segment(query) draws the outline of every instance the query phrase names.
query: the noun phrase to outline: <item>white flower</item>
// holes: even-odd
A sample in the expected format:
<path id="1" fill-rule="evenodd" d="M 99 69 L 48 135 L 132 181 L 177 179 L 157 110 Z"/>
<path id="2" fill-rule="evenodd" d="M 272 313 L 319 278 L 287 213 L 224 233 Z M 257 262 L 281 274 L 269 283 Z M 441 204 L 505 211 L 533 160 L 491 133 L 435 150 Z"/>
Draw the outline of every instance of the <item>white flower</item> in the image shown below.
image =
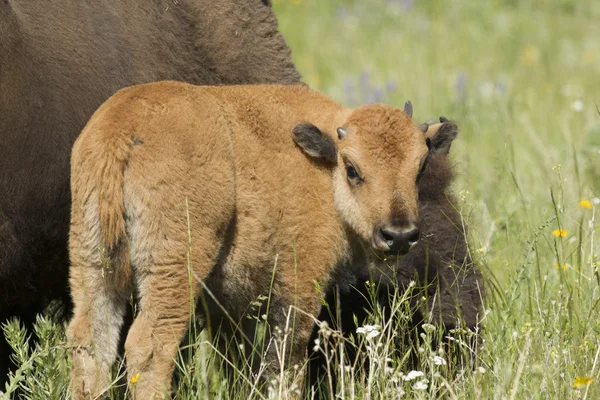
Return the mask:
<path id="1" fill-rule="evenodd" d="M 356 333 L 360 334 L 364 334 L 369 339 L 376 337 L 380 334 L 379 330 L 377 329 L 381 328 L 377 325 L 365 325 L 365 326 L 357 328 Z"/>
<path id="2" fill-rule="evenodd" d="M 599 205 L 600 203 L 600 198 L 595 197 L 591 199 L 591 203 L 594 205 Z"/>
<path id="3" fill-rule="evenodd" d="M 484 374 L 486 371 L 484 367 L 480 366 L 478 369 L 478 371 L 482 374 Z"/>
<path id="4" fill-rule="evenodd" d="M 319 340 L 318 338 L 314 340 L 315 346 L 313 347 L 313 351 L 315 351 L 315 352 L 319 350 L 320 342 L 320 338 Z"/>
<path id="5" fill-rule="evenodd" d="M 410 381 L 416 379 L 416 378 L 424 376 L 424 374 L 422 371 L 418 371 L 412 370 L 405 376 L 402 378 L 406 381 Z"/>
<path id="6" fill-rule="evenodd" d="M 416 390 L 426 390 L 428 386 L 427 383 L 428 382 L 426 379 L 417 382 L 413 385 L 413 389 Z"/>
<path id="7" fill-rule="evenodd" d="M 435 331 L 435 326 L 427 323 L 422 325 L 422 329 L 427 333 L 431 333 L 431 332 Z"/>
<path id="8" fill-rule="evenodd" d="M 494 94 L 495 88 L 494 84 L 491 82 L 485 82 L 479 86 L 479 90 L 481 97 L 486 99 L 491 97 Z"/>
<path id="9" fill-rule="evenodd" d="M 435 365 L 445 365 L 447 364 L 445 359 L 441 357 L 436 355 L 437 356 L 433 356 L 432 360 Z"/>
<path id="10" fill-rule="evenodd" d="M 583 110 L 584 106 L 583 102 L 581 100 L 577 100 L 572 103 L 572 109 L 577 112 L 581 112 Z"/>

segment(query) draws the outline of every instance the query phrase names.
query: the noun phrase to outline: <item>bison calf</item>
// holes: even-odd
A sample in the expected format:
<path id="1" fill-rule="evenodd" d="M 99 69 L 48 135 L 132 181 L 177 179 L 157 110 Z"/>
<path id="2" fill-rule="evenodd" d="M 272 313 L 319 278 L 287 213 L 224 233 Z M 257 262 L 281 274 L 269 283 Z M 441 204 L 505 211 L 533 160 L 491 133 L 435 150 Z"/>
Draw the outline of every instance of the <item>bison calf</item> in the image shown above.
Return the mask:
<path id="1" fill-rule="evenodd" d="M 417 345 L 422 324 L 430 322 L 442 328 L 444 340 L 450 330 L 460 327 L 476 330 L 482 317 L 484 290 L 481 272 L 470 256 L 466 239 L 466 227 L 461 217 L 458 203 L 449 188 L 454 178 L 454 170 L 449 154 L 451 143 L 458 133 L 458 128 L 455 123 L 441 116 L 440 123 L 430 126 L 422 125 L 426 138 L 437 141 L 443 138 L 447 143 L 435 143 L 436 152 L 430 154 L 418 184 L 419 198 L 419 241 L 403 258 L 371 259 L 368 267 L 340 270 L 335 278 L 336 283 L 328 292 L 325 299 L 328 306 L 323 308 L 319 319 L 342 331 L 347 338 L 356 333 L 357 326 L 366 323 L 376 304 L 382 307 L 385 318 L 398 318 L 394 296 L 398 290 L 403 292 L 416 284 L 409 297 L 412 320 L 401 324 L 403 329 L 398 334 L 399 344 Z M 314 346 L 308 345 L 311 353 L 310 372 L 310 383 L 315 389 L 321 387 L 320 398 L 329 398 L 328 379 L 332 379 L 331 387 L 336 388 L 335 365 L 329 365 L 322 350 L 311 350 Z M 344 350 L 351 365 L 356 363 L 356 346 L 348 344 Z M 457 351 L 450 353 L 449 358 L 459 363 L 463 353 Z M 414 357 L 408 368 L 420 369 Z M 316 328 L 311 342 L 319 336 Z M 474 337 L 471 349 L 476 350 Z M 373 284 L 378 291 L 374 297 Z"/>
<path id="2" fill-rule="evenodd" d="M 177 349 L 186 332 L 196 301 L 210 297 L 217 303 L 197 308 L 204 320 L 216 318 L 241 320 L 253 299 L 270 294 L 269 325 L 285 327 L 292 306 L 304 311 L 296 315 L 288 365 L 301 363 L 320 306 L 314 283 L 327 286 L 334 267 L 343 268 L 367 248 L 380 252 L 405 253 L 417 240 L 417 178 L 431 148 L 446 141 L 441 137 L 426 142 L 419 128 L 403 111 L 378 104 L 347 109 L 320 94 L 303 87 L 265 86 L 202 87 L 173 82 L 163 82 L 122 89 L 97 110 L 74 145 L 71 164 L 72 214 L 70 237 L 70 281 L 75 310 L 67 335 L 74 349 L 72 363 L 72 387 L 75 398 L 97 397 L 109 383 L 109 368 L 115 360 L 127 302 L 134 290 L 139 300 L 138 313 L 124 343 L 129 378 L 139 379 L 131 389 L 136 398 L 145 399 L 164 395 L 169 387 Z M 267 364 L 279 368 L 274 345 L 266 353 Z"/>

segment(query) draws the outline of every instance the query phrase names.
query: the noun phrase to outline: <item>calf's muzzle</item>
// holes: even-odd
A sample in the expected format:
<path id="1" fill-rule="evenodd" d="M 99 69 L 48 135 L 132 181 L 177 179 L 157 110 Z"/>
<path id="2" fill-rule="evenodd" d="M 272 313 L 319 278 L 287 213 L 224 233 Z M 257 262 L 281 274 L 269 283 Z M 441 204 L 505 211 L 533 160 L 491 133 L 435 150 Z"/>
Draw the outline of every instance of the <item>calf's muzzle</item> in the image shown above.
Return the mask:
<path id="1" fill-rule="evenodd" d="M 414 222 L 403 226 L 400 226 L 389 224 L 380 225 L 374 229 L 373 238 L 373 247 L 377 250 L 402 254 L 407 253 L 410 248 L 418 242 L 419 238 L 419 231 Z"/>

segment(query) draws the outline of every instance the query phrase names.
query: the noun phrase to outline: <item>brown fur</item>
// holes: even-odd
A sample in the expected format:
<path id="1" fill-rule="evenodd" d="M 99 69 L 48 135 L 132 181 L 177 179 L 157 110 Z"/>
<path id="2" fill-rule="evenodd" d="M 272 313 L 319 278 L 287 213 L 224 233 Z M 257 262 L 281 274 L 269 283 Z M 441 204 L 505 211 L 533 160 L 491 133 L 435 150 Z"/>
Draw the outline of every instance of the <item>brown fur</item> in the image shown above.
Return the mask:
<path id="1" fill-rule="evenodd" d="M 421 235 L 419 242 L 402 258 L 388 261 L 374 260 L 368 267 L 355 262 L 354 269 L 337 271 L 334 285 L 326 295 L 326 301 L 329 306 L 322 309 L 319 319 L 342 331 L 346 337 L 355 334 L 357 326 L 362 326 L 373 309 L 372 295 L 366 283 L 374 283 L 377 288 L 376 303 L 384 309 L 384 315 L 390 317 L 391 297 L 397 290 L 404 291 L 414 280 L 417 285 L 410 300 L 414 313 L 408 331 L 398 332 L 399 341 L 412 346 L 419 341 L 420 326 L 429 321 L 447 332 L 459 326 L 477 330 L 483 308 L 482 301 L 485 295 L 482 277 L 478 267 L 471 258 L 466 239 L 466 227 L 459 212 L 459 206 L 450 189 L 454 176 L 454 169 L 448 152 L 455 133 L 439 136 L 440 129 L 457 131 L 455 125 L 443 118 L 444 123 L 431 125 L 425 134 L 426 138 L 445 141 L 442 151 L 430 155 L 428 162 L 418 186 L 419 194 L 419 228 Z M 324 384 L 326 363 L 321 352 L 312 350 L 313 345 L 308 345 L 311 355 L 309 384 L 314 388 Z M 357 356 L 354 346 L 346 346 L 346 353 L 352 364 Z M 328 398 L 328 389 L 324 388 L 317 398 Z M 449 355 L 458 363 L 459 353 Z M 315 330 L 311 342 L 318 337 Z M 427 302 L 420 301 L 424 295 Z M 413 364 L 413 368 L 422 368 Z"/>
<path id="2" fill-rule="evenodd" d="M 0 325 L 10 316 L 17 316 L 29 326 L 52 299 L 63 299 L 69 312 L 67 239 L 68 235 L 70 199 L 69 182 L 69 161 L 72 144 L 94 111 L 118 89 L 136 84 L 167 79 L 210 85 L 263 83 L 300 84 L 300 76 L 291 61 L 290 51 L 277 29 L 276 17 L 264 0 L 225 0 L 131 1 L 84 0 L 72 1 L 0 0 L 0 210 Z M 8 365 L 8 347 L 0 334 L 0 386 L 6 376 Z"/>
<path id="3" fill-rule="evenodd" d="M 297 315 L 292 343 L 290 366 L 301 362 L 319 305 L 313 282 L 326 286 L 335 267 L 349 262 L 357 242 L 371 247 L 374 227 L 390 221 L 413 221 L 416 217 L 416 176 L 428 149 L 416 124 L 401 111 L 380 105 L 363 106 L 350 111 L 317 93 L 301 87 L 267 86 L 200 87 L 168 81 L 121 90 L 96 112 L 74 145 L 72 159 L 71 287 L 76 311 L 68 330 L 68 338 L 74 346 L 72 381 L 75 399 L 98 395 L 108 381 L 108 369 L 116 357 L 116 348 L 126 300 L 133 285 L 138 289 L 140 310 L 128 334 L 125 347 L 129 378 L 139 373 L 139 380 L 132 390 L 137 399 L 163 395 L 168 387 L 177 348 L 185 334 L 195 302 L 205 285 L 234 320 L 240 321 L 252 299 L 271 293 L 273 305 L 268 316 L 272 326 L 284 327 L 292 305 L 307 313 Z M 334 141 L 337 153 L 336 162 L 319 163 L 320 148 L 297 138 L 317 133 L 316 140 Z M 345 173 L 349 162 L 359 169 L 364 182 L 354 183 Z M 347 127 L 348 135 L 341 140 L 334 135 L 338 126 Z M 272 347 L 266 359 L 276 369 L 276 352 Z M 107 266 L 102 262 L 107 250 L 112 260 L 122 260 Z M 307 121 L 319 130 L 293 128 Z M 274 285 L 270 287 L 273 263 L 278 262 Z M 135 282 L 122 282 L 130 274 L 123 269 L 132 269 Z M 107 279 L 107 274 L 115 274 L 119 279 Z"/>

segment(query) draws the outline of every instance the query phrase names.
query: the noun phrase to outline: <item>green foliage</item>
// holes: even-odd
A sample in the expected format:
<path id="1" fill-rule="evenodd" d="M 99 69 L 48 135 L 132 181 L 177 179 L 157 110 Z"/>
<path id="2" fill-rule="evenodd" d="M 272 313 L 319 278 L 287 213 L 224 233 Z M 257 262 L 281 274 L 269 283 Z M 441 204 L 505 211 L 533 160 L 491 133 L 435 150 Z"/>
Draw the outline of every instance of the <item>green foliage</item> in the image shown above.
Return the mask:
<path id="1" fill-rule="evenodd" d="M 330 327 L 322 326 L 318 345 L 339 378 L 337 387 L 329 380 L 323 384 L 323 391 L 359 399 L 425 398 L 600 399 L 600 288 L 597 215 L 600 207 L 593 199 L 600 197 L 600 113 L 598 109 L 600 88 L 600 2 L 592 0 L 512 0 L 474 1 L 348 0 L 273 0 L 282 31 L 292 49 L 294 60 L 308 84 L 349 105 L 376 100 L 401 107 L 407 99 L 413 101 L 416 120 L 425 121 L 444 115 L 459 122 L 460 133 L 451 150 L 459 173 L 454 189 L 461 198 L 461 210 L 469 226 L 472 253 L 484 270 L 488 292 L 478 355 L 474 358 L 471 346 L 473 333 L 460 330 L 450 333 L 455 352 L 432 345 L 443 333 L 428 325 L 422 334 L 407 329 L 410 320 L 402 292 L 395 298 L 396 312 L 392 324 L 387 324 L 379 311 L 370 318 L 369 328 L 346 340 Z M 40 317 L 34 333 L 28 333 L 14 320 L 5 327 L 5 333 L 15 351 L 19 369 L 13 372 L 3 398 L 50 399 L 68 398 L 68 364 L 63 327 Z M 177 399 L 279 398 L 283 382 L 269 382 L 271 389 L 265 396 L 256 391 L 257 376 L 240 367 L 233 368 L 234 383 L 228 383 L 222 372 L 226 362 L 205 333 L 191 336 L 178 361 Z M 349 363 L 343 345 L 347 340 L 370 356 L 368 374 L 360 364 Z M 269 329 L 261 320 L 269 299 L 258 299 L 254 308 L 259 329 Z M 398 336 L 414 338 L 409 346 L 398 345 Z M 468 361 L 465 368 L 457 367 L 453 353 Z M 410 374 L 410 357 L 417 359 L 417 372 Z M 28 334 L 39 337 L 39 344 L 32 346 Z M 124 391 L 116 389 L 111 398 L 122 398 Z M 285 331 L 276 340 L 286 340 Z"/>
<path id="2" fill-rule="evenodd" d="M 10 399 L 12 394 L 19 393 L 19 398 L 31 400 L 56 399 L 63 399 L 67 397 L 68 389 L 69 365 L 66 355 L 67 351 L 64 344 L 64 327 L 42 316 L 38 316 L 33 333 L 38 340 L 33 347 L 30 343 L 30 338 L 24 327 L 15 318 L 3 326 L 5 336 L 14 353 L 13 359 L 19 367 L 16 371 L 10 374 L 10 379 L 5 388 L 5 392 L 0 395 L 2 399 Z"/>

